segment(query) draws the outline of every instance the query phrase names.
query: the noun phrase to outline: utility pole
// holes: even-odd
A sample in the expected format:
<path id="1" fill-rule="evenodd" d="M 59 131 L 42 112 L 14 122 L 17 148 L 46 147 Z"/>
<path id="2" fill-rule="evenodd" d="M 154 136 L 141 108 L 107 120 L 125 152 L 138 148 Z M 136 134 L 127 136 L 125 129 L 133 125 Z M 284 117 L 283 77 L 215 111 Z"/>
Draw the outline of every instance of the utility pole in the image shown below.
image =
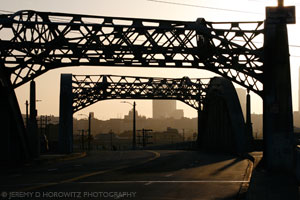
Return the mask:
<path id="1" fill-rule="evenodd" d="M 132 147 L 134 151 L 136 148 L 136 103 L 134 100 L 133 107 L 133 134 Z"/>
<path id="2" fill-rule="evenodd" d="M 111 150 L 113 150 L 113 131 L 111 129 L 109 133 L 110 135 L 110 140 Z"/>
<path id="3" fill-rule="evenodd" d="M 26 127 L 28 130 L 28 123 L 29 119 L 28 110 L 29 103 L 27 99 L 25 103 L 26 107 Z"/>
<path id="4" fill-rule="evenodd" d="M 133 104 L 129 102 L 125 101 L 121 101 L 121 103 L 127 103 L 133 106 L 133 134 L 132 145 L 132 149 L 135 150 L 136 148 L 136 104 L 135 100 Z"/>
<path id="5" fill-rule="evenodd" d="M 91 144 L 91 113 L 89 113 L 88 120 L 88 151 L 92 150 L 91 149 L 90 142 Z"/>
<path id="6" fill-rule="evenodd" d="M 81 133 L 82 147 L 82 151 L 84 151 L 84 131 L 83 128 L 81 132 L 83 133 Z"/>

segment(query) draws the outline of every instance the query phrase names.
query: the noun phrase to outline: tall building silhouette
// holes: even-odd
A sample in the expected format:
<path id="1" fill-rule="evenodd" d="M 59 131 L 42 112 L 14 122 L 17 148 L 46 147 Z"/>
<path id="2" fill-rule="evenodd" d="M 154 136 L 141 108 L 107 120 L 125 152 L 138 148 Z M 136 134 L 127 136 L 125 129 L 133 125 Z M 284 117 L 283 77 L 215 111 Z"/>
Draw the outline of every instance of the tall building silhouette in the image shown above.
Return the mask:
<path id="1" fill-rule="evenodd" d="M 241 106 L 244 118 L 245 120 L 246 118 L 246 96 L 247 92 L 246 94 L 246 89 L 240 88 L 236 88 L 236 90 Z"/>
<path id="2" fill-rule="evenodd" d="M 176 101 L 174 100 L 153 100 L 153 117 L 154 119 L 169 118 L 181 119 L 184 115 L 183 110 L 176 109 Z"/>
<path id="3" fill-rule="evenodd" d="M 300 67 L 299 69 L 299 75 L 298 79 L 299 77 L 298 84 L 298 110 L 300 113 Z"/>

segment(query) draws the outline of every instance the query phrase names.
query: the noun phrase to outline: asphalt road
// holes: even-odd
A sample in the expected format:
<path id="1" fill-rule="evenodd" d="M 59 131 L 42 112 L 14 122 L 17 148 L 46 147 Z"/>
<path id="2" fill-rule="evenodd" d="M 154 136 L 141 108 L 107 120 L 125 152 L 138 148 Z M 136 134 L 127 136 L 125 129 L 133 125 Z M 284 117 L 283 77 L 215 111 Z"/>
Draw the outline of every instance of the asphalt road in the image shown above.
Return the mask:
<path id="1" fill-rule="evenodd" d="M 195 151 L 142 151 L 94 152 L 83 158 L 38 166 L 30 166 L 25 168 L 13 169 L 1 173 L 0 188 L 0 196 L 4 199 L 119 199 L 135 199 L 140 200 L 147 199 L 166 199 L 164 200 L 186 199 L 190 200 L 197 199 L 237 199 L 237 198 L 249 181 L 249 169 L 252 166 L 250 161 L 229 155 L 210 154 L 202 153 Z"/>

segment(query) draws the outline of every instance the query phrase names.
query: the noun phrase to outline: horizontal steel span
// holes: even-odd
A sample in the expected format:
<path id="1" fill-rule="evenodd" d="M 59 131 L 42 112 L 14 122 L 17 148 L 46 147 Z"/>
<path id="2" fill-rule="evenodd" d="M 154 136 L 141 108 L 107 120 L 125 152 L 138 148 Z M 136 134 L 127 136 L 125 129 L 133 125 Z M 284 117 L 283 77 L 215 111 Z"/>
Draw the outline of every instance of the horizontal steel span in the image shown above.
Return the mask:
<path id="1" fill-rule="evenodd" d="M 227 78 L 261 95 L 262 91 L 263 55 L 263 22 L 208 22 L 203 19 L 198 19 L 193 22 L 161 20 L 109 17 L 31 11 L 28 10 L 9 15 L 0 15 L 0 66 L 4 68 L 10 79 L 14 88 L 19 86 L 52 69 L 60 67 L 85 65 L 94 66 L 162 67 L 167 68 L 195 68 L 209 70 Z"/>
<path id="2" fill-rule="evenodd" d="M 206 94 L 210 79 L 207 78 L 203 79 L 191 79 L 187 77 L 179 78 L 156 78 L 127 76 L 105 75 L 72 75 L 73 112 L 76 112 L 101 100 L 114 99 L 170 99 L 179 100 L 198 110 L 206 96 Z"/>

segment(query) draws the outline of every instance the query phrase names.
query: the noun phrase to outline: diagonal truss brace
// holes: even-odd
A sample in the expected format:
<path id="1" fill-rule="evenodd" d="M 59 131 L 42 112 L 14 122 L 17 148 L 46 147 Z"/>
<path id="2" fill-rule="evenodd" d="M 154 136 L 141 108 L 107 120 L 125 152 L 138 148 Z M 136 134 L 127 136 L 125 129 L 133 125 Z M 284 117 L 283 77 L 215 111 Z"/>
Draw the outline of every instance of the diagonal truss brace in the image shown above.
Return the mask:
<path id="1" fill-rule="evenodd" d="M 260 95 L 262 94 L 263 52 L 263 22 L 208 22 L 203 19 L 199 19 L 195 22 L 108 17 L 29 11 L 20 11 L 11 15 L 0 15 L 0 66 L 8 72 L 14 88 L 19 86 L 52 69 L 60 67 L 85 65 L 94 66 L 154 67 L 175 68 L 193 68 L 209 70 L 227 78 L 247 88 Z"/>
<path id="2" fill-rule="evenodd" d="M 73 104 L 73 111 L 74 113 L 99 101 L 111 99 L 170 99 L 179 100 L 196 109 L 202 108 L 204 99 L 206 95 L 207 90 L 210 79 L 191 79 L 187 77 L 174 79 L 170 78 L 152 78 L 128 76 L 102 75 L 72 75 L 72 82 Z"/>

